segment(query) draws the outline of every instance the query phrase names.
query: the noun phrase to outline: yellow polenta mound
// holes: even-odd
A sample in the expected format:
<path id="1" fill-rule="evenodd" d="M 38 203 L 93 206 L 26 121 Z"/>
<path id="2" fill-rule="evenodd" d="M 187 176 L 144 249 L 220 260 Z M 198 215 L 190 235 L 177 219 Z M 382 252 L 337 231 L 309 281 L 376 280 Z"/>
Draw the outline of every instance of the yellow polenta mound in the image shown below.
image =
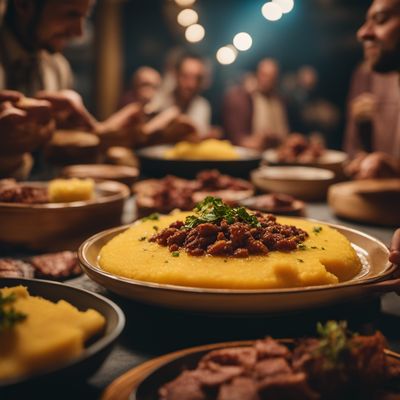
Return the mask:
<path id="1" fill-rule="evenodd" d="M 141 221 L 113 239 L 100 250 L 99 264 L 102 269 L 113 274 L 137 280 L 176 285 L 208 288 L 253 289 L 301 287 L 336 283 L 350 279 L 360 272 L 361 266 L 359 258 L 347 239 L 337 231 L 325 225 L 304 220 L 278 217 L 277 222 L 295 226 L 308 232 L 309 236 L 304 243 L 305 249 L 288 252 L 273 251 L 265 255 L 252 255 L 247 258 L 229 258 L 210 256 L 190 256 L 183 250 L 179 250 L 179 255 L 169 252 L 168 248 L 147 240 L 154 234 L 177 220 L 184 220 L 190 213 L 186 212 L 162 217 L 158 220 Z"/>
<path id="2" fill-rule="evenodd" d="M 50 181 L 48 186 L 49 196 L 51 202 L 69 202 L 90 200 L 94 194 L 94 181 L 91 179 L 84 179 L 73 178 L 69 179 L 57 179 Z"/>
<path id="3" fill-rule="evenodd" d="M 234 160 L 239 158 L 239 154 L 235 148 L 228 140 L 207 139 L 197 143 L 193 143 L 185 141 L 179 142 L 171 149 L 167 150 L 165 157 L 169 159 L 205 160 Z"/>
<path id="4" fill-rule="evenodd" d="M 105 318 L 94 310 L 90 309 L 84 312 L 80 311 L 67 302 L 60 300 L 57 304 L 39 297 L 30 296 L 26 288 L 22 286 L 13 287 L 0 289 L 4 297 L 14 292 L 16 299 L 12 305 L 15 310 L 26 315 L 25 319 L 11 328 L 0 333 L 0 379 L 9 379 L 53 367 L 77 356 L 83 351 L 85 341 L 102 330 L 105 324 Z"/>

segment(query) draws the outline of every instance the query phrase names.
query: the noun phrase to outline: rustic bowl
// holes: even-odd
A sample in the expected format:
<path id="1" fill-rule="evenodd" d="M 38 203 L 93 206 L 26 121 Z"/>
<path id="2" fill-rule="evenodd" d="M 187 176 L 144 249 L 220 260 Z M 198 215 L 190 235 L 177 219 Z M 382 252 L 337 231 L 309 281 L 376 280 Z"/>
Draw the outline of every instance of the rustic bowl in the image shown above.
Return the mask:
<path id="1" fill-rule="evenodd" d="M 100 230 L 120 225 L 125 200 L 129 197 L 130 192 L 127 186 L 118 182 L 110 181 L 96 182 L 94 199 L 67 203 L 56 203 L 34 204 L 12 203 L 0 202 L 0 247 L 18 247 L 24 249 L 51 251 L 64 250 L 69 249 L 74 250 L 88 237 Z M 43 182 L 35 182 L 28 185 L 43 186 L 47 184 Z"/>

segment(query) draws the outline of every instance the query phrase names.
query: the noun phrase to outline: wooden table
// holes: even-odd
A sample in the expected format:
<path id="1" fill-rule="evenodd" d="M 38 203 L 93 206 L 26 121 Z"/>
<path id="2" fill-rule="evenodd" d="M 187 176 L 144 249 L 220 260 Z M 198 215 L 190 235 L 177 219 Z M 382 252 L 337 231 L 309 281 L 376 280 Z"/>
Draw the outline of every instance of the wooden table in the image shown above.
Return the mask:
<path id="1" fill-rule="evenodd" d="M 390 348 L 400 352 L 400 297 L 393 293 L 383 296 L 381 300 L 376 299 L 350 304 L 343 304 L 332 308 L 276 317 L 227 318 L 186 314 L 152 307 L 121 298 L 107 291 L 84 276 L 66 283 L 91 290 L 109 297 L 121 306 L 127 317 L 127 324 L 117 344 L 109 357 L 94 376 L 87 382 L 80 384 L 73 382 L 65 388 L 52 388 L 51 383 L 39 393 L 31 393 L 25 398 L 83 399 L 87 400 L 99 398 L 106 387 L 120 375 L 138 365 L 155 357 L 192 346 L 225 341 L 254 339 L 269 335 L 279 338 L 286 337 L 297 337 L 315 333 L 316 322 L 334 318 L 348 320 L 351 329 L 365 333 L 380 329 L 388 338 Z M 307 216 L 324 221 L 343 224 L 371 235 L 388 244 L 394 229 L 367 226 L 341 221 L 334 217 L 326 204 L 313 204 L 307 206 Z M 128 203 L 127 218 L 131 215 L 132 205 Z"/>

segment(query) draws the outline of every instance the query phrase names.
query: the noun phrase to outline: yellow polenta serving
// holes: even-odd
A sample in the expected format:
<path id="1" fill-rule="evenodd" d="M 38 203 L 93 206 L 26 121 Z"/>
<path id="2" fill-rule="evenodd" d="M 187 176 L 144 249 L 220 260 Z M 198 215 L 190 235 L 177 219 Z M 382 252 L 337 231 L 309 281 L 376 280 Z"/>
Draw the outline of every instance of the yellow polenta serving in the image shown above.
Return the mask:
<path id="1" fill-rule="evenodd" d="M 54 303 L 42 298 L 29 295 L 26 287 L 19 286 L 0 289 L 3 299 L 12 293 L 15 300 L 9 305 L 3 308 L 13 307 L 15 311 L 24 315 L 24 319 L 10 328 L 0 331 L 0 379 L 8 379 L 47 369 L 60 364 L 79 355 L 83 351 L 85 341 L 101 331 L 105 324 L 105 318 L 96 311 L 92 309 L 82 312 L 64 300 Z"/>
<path id="2" fill-rule="evenodd" d="M 187 216 L 194 214 L 189 212 L 180 212 L 172 215 L 162 216 L 157 220 L 140 221 L 121 234 L 115 237 L 102 248 L 99 257 L 99 264 L 102 269 L 112 274 L 142 281 L 185 286 L 207 288 L 254 289 L 300 287 L 337 283 L 351 279 L 361 271 L 361 262 L 348 240 L 336 230 L 324 224 L 298 219 L 278 217 L 277 222 L 281 224 L 293 225 L 307 232 L 309 237 L 293 251 L 272 251 L 264 255 L 252 255 L 244 258 L 209 256 L 193 256 L 181 249 L 176 252 L 170 252 L 168 248 L 147 240 L 153 235 L 178 220 L 184 221 Z"/>

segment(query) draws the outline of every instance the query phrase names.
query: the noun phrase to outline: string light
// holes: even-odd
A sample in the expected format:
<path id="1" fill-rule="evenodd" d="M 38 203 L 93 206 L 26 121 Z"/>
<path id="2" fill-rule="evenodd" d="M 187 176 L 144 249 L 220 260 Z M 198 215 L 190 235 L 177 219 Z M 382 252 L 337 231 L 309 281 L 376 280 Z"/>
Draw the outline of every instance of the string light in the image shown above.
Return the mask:
<path id="1" fill-rule="evenodd" d="M 262 13 L 265 18 L 270 21 L 275 21 L 279 20 L 282 16 L 283 13 L 281 8 L 277 3 L 273 2 L 268 2 L 263 5 L 262 9 Z"/>
<path id="2" fill-rule="evenodd" d="M 175 0 L 175 3 L 179 6 L 183 7 L 187 7 L 192 6 L 195 2 L 197 0 Z"/>
<path id="3" fill-rule="evenodd" d="M 216 54 L 216 57 L 219 63 L 224 65 L 228 65 L 233 63 L 236 59 L 237 55 L 237 50 L 231 45 L 227 45 L 229 46 L 224 46 L 219 49 Z"/>
<path id="4" fill-rule="evenodd" d="M 252 44 L 252 38 L 248 33 L 244 32 L 240 32 L 234 36 L 233 43 L 236 48 L 237 49 L 241 51 L 246 51 L 251 48 Z"/>
<path id="5" fill-rule="evenodd" d="M 177 20 L 179 24 L 185 27 L 188 26 L 195 24 L 198 22 L 198 15 L 196 11 L 192 9 L 185 9 L 181 11 L 180 11 L 177 17 Z"/>
<path id="6" fill-rule="evenodd" d="M 199 24 L 195 24 L 188 27 L 185 32 L 185 36 L 187 40 L 188 41 L 194 43 L 201 41 L 204 38 L 205 34 L 205 30 L 203 26 Z"/>
<path id="7" fill-rule="evenodd" d="M 281 8 L 282 13 L 289 13 L 294 7 L 294 0 L 271 0 L 275 3 Z"/>

